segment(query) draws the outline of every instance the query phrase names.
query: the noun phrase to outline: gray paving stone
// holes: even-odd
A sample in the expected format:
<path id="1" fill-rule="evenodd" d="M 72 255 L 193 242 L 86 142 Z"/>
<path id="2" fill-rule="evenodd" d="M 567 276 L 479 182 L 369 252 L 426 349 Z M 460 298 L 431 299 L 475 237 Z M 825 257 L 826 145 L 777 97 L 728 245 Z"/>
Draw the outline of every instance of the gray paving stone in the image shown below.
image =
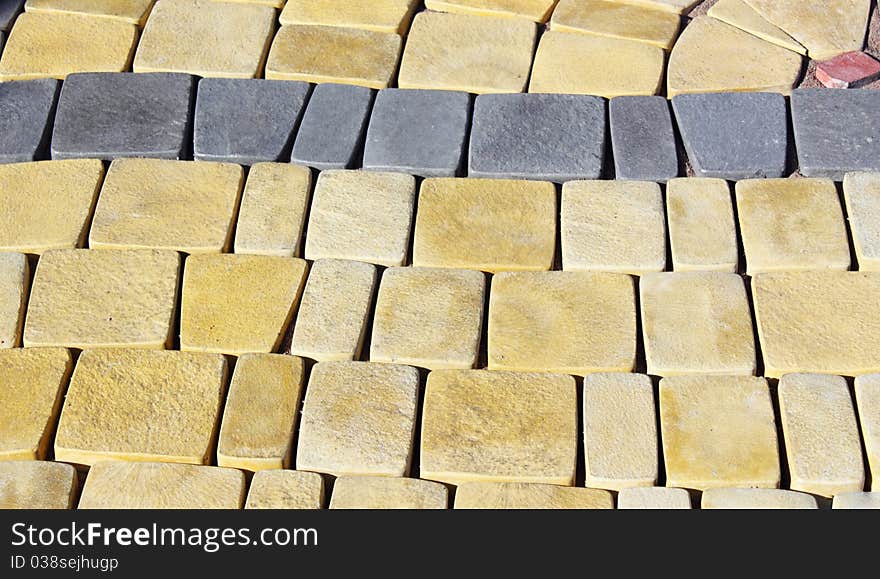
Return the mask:
<path id="1" fill-rule="evenodd" d="M 809 177 L 823 177 L 842 180 L 845 173 L 853 171 L 880 171 L 880 91 L 863 89 L 832 90 L 826 89 L 800 89 L 793 91 L 791 99 L 793 128 L 801 173 Z"/>
<path id="2" fill-rule="evenodd" d="M 207 78 L 199 82 L 195 109 L 194 142 L 193 155 L 196 160 L 227 162 L 249 165 L 260 162 L 286 161 L 293 141 L 293 137 L 310 91 L 309 83 L 274 80 Z"/>
<path id="3" fill-rule="evenodd" d="M 616 179 L 664 182 L 678 176 L 678 159 L 674 131 L 668 102 L 666 98 L 658 96 L 621 96 L 609 101 L 609 119 Z"/>
<path id="4" fill-rule="evenodd" d="M 787 110 L 784 96 L 776 93 L 742 93 L 687 94 L 673 97 L 672 104 L 684 146 L 691 164 L 697 176 L 721 178 L 730 180 L 781 177 L 785 174 L 788 141 Z"/>
<path id="5" fill-rule="evenodd" d="M 606 116 L 604 99 L 595 96 L 551 94 L 488 94 L 478 96 L 475 103 L 469 155 L 469 176 L 475 177 L 546 180 L 558 182 L 580 179 L 597 179 L 601 176 L 605 155 Z"/>
<path id="6" fill-rule="evenodd" d="M 383 89 L 377 94 L 367 133 L 364 151 L 363 168 L 371 170 L 404 172 L 424 177 L 452 177 L 461 173 L 467 136 L 471 106 L 470 95 L 464 92 L 424 90 Z"/>
<path id="7" fill-rule="evenodd" d="M 375 92 L 366 87 L 328 83 L 315 86 L 310 98 L 294 143 L 291 158 L 291 162 L 312 167 L 320 170 L 343 169 L 351 169 L 359 165 L 363 147 L 364 133 L 367 126 Z"/>
<path id="8" fill-rule="evenodd" d="M 69 75 L 62 85 L 51 144 L 52 157 L 56 159 L 73 158 L 97 158 L 108 160 L 119 157 L 151 157 L 177 159 L 189 155 L 192 120 L 192 110 L 197 80 L 191 75 L 171 73 L 80 73 Z"/>
<path id="9" fill-rule="evenodd" d="M 7 31 L 11 28 L 17 16 L 21 11 L 25 0 L 0 0 L 0 30 Z"/>
<path id="10" fill-rule="evenodd" d="M 0 84 L 0 163 L 12 163 L 33 161 L 43 157 L 49 138 L 52 116 L 60 82 L 53 79 L 40 79 L 38 80 L 5 82 Z"/>

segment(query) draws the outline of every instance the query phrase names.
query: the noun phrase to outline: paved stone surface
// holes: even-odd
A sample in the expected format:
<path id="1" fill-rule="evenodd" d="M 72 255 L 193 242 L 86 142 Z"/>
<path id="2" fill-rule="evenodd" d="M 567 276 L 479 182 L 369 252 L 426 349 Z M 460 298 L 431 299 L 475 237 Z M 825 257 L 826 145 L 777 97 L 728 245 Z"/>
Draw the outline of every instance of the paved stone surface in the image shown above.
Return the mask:
<path id="1" fill-rule="evenodd" d="M 880 271 L 880 173 L 848 173 L 844 179 L 843 186 L 847 212 L 851 230 L 853 243 L 860 271 Z"/>
<path id="2" fill-rule="evenodd" d="M 791 100 L 793 126 L 801 173 L 806 176 L 826 177 L 841 181 L 847 171 L 880 171 L 880 117 L 875 113 L 880 107 L 880 91 L 862 89 L 848 90 L 800 89 L 793 92 Z"/>
<path id="3" fill-rule="evenodd" d="M 360 477 L 344 476 L 336 480 L 334 486 L 329 509 L 448 509 L 448 488 L 442 484 L 430 481 L 408 478 L 364 476 Z"/>
<path id="4" fill-rule="evenodd" d="M 244 509 L 321 509 L 324 503 L 324 484 L 323 477 L 317 473 L 287 470 L 265 470 L 255 473 L 252 479 Z"/>
<path id="5" fill-rule="evenodd" d="M 64 84 L 61 91 L 52 139 L 51 152 L 54 159 L 92 157 L 109 160 L 119 157 L 155 157 L 173 159 L 183 158 L 189 154 L 191 134 L 192 106 L 196 89 L 194 77 L 180 74 L 94 74 L 73 74 Z"/>
<path id="6" fill-rule="evenodd" d="M 554 8 L 555 0 L 426 0 L 425 4 L 428 9 L 435 11 L 495 17 L 516 17 L 529 19 L 539 23 L 546 22 Z"/>
<path id="7" fill-rule="evenodd" d="M 625 96 L 612 99 L 609 104 L 609 120 L 616 179 L 664 182 L 678 176 L 679 168 L 675 136 L 668 102 L 664 97 L 644 96 Z"/>
<path id="8" fill-rule="evenodd" d="M 708 15 L 751 34 L 761 39 L 802 54 L 806 54 L 806 49 L 784 31 L 767 20 L 744 0 L 720 0 L 712 5 L 708 11 Z"/>
<path id="9" fill-rule="evenodd" d="M 463 165 L 471 108 L 470 94 L 450 91 L 385 89 L 379 92 L 375 100 L 364 147 L 363 168 L 370 170 L 403 172 L 425 177 L 454 177 L 460 174 Z"/>
<path id="10" fill-rule="evenodd" d="M 694 5 L 698 4 L 699 0 L 615 0 L 620 2 L 642 6 L 648 8 L 666 11 L 678 14 L 682 14 L 688 12 Z"/>
<path id="11" fill-rule="evenodd" d="M 838 89 L 845 88 L 853 88 L 870 83 L 880 78 L 880 62 L 863 52 L 850 52 L 838 56 L 830 60 L 818 63 L 816 71 L 816 77 L 825 87 Z"/>
<path id="12" fill-rule="evenodd" d="M 769 509 L 773 510 L 788 509 L 817 509 L 818 505 L 815 498 L 808 494 L 778 489 L 754 488 L 718 488 L 709 489 L 702 494 L 701 509 Z"/>
<path id="13" fill-rule="evenodd" d="M 615 506 L 612 494 L 603 490 L 587 488 L 574 488 L 548 484 L 507 482 L 468 482 L 457 487 L 455 499 L 455 509 L 528 509 L 533 510 L 562 509 L 611 509 Z"/>
<path id="14" fill-rule="evenodd" d="M 257 79 L 216 79 L 208 78 L 199 82 L 195 113 L 193 144 L 193 155 L 196 160 L 218 161 L 250 165 L 254 163 L 287 160 L 294 134 L 310 91 L 310 85 L 302 82 L 288 82 Z"/>
<path id="15" fill-rule="evenodd" d="M 32 81 L 6 82 L 0 84 L 0 163 L 11 163 L 31 161 L 44 158 L 52 124 L 52 117 L 60 84 L 54 79 L 41 79 Z"/>
<path id="16" fill-rule="evenodd" d="M 22 328 L 27 302 L 30 280 L 30 270 L 26 254 L 1 252 L 0 257 L 0 349 L 7 349 L 16 348 L 20 345 Z"/>
<path id="17" fill-rule="evenodd" d="M 678 488 L 656 487 L 630 487 L 619 490 L 617 508 L 625 510 L 630 509 L 647 509 L 658 510 L 688 509 L 692 508 L 690 496 L 687 490 Z"/>
<path id="18" fill-rule="evenodd" d="M 880 373 L 855 377 L 855 394 L 867 461 L 872 476 L 871 485 L 871 491 L 880 491 Z"/>
<path id="19" fill-rule="evenodd" d="M 865 509 L 876 510 L 880 509 L 880 492 L 854 492 L 836 495 L 833 500 L 832 509 Z"/>
<path id="20" fill-rule="evenodd" d="M 763 177 L 781 177 L 785 174 L 788 139 L 787 134 L 787 112 L 785 99 L 780 94 L 762 93 L 714 93 L 678 95 L 671 100 L 681 136 L 691 164 L 698 177 L 712 177 L 733 180 Z"/>
<path id="21" fill-rule="evenodd" d="M 62 463 L 28 460 L 26 461 L 0 461 L 0 509 L 69 509 L 73 507 L 77 486 L 77 473 L 73 466 Z"/>
<path id="22" fill-rule="evenodd" d="M 360 164 L 364 137 L 373 103 L 374 93 L 370 88 L 330 83 L 315 86 L 302 119 L 292 150 L 291 162 L 315 168 L 322 171 L 333 169 L 351 169 Z"/>
<path id="23" fill-rule="evenodd" d="M 677 36 L 681 19 L 676 14 L 627 3 L 604 0 L 561 0 L 553 12 L 551 23 L 552 30 L 571 32 L 580 32 L 639 41 L 665 49 L 671 48 Z"/>
<path id="24" fill-rule="evenodd" d="M 21 11 L 24 4 L 25 0 L 6 0 L 0 4 L 0 30 L 5 31 L 9 30 L 12 26 L 16 18 Z"/>
<path id="25" fill-rule="evenodd" d="M 409 26 L 414 11 L 418 4 L 417 0 L 374 0 L 370 2 L 339 2 L 335 0 L 288 0 L 285 5 L 283 0 L 272 0 L 277 7 L 285 6 L 280 15 L 280 24 L 285 25 L 315 25 L 365 29 L 379 32 L 405 34 Z"/>
<path id="26" fill-rule="evenodd" d="M 121 21 L 142 26 L 146 21 L 155 0 L 27 0 L 26 9 L 28 13 L 55 13 L 69 15 L 81 14 Z M 17 4 L 14 1 L 3 4 Z"/>
<path id="27" fill-rule="evenodd" d="M 475 101 L 468 162 L 468 177 L 512 179 L 528 179 L 561 182 L 577 179 L 597 179 L 601 175 L 605 154 L 605 102 L 599 98 L 579 95 L 512 94 L 508 95 L 479 95 Z"/>
<path id="28" fill-rule="evenodd" d="M 734 273 L 738 270 L 739 250 L 732 198 L 728 183 L 720 179 L 680 178 L 668 181 L 666 192 L 669 239 L 674 271 L 716 271 Z"/>

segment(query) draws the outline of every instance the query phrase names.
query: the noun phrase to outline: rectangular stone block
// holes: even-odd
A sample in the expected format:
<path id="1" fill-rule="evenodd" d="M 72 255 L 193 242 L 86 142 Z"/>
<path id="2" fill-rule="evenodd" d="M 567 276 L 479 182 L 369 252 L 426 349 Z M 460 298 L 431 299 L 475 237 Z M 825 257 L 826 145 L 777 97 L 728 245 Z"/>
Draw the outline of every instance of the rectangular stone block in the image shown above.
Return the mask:
<path id="1" fill-rule="evenodd" d="M 616 179 L 663 182 L 678 176 L 679 166 L 676 143 L 669 106 L 666 98 L 651 96 L 620 96 L 609 101 L 609 118 Z"/>
<path id="2" fill-rule="evenodd" d="M 507 482 L 469 482 L 458 486 L 455 499 L 455 509 L 527 509 L 531 510 L 566 509 L 614 509 L 614 497 L 607 491 L 596 489 L 566 487 L 546 484 Z"/>
<path id="3" fill-rule="evenodd" d="M 33 161 L 44 157 L 49 139 L 53 114 L 59 87 L 58 81 L 51 79 L 40 79 L 29 81 L 0 83 L 0 163 L 13 163 Z"/>
<path id="4" fill-rule="evenodd" d="M 855 492 L 836 495 L 833 500 L 832 509 L 863 509 L 876 510 L 880 509 L 880 493 L 876 492 Z"/>
<path id="5" fill-rule="evenodd" d="M 561 0 L 554 11 L 551 21 L 552 30 L 581 33 L 638 41 L 666 50 L 671 49 L 678 34 L 681 18 L 675 14 L 618 1 L 594 0 Z"/>
<path id="6" fill-rule="evenodd" d="M 849 173 L 844 177 L 843 186 L 846 208 L 859 270 L 864 271 L 880 271 L 880 173 Z"/>
<path id="7" fill-rule="evenodd" d="M 16 348 L 20 345 L 22 329 L 25 314 L 30 282 L 30 269 L 28 263 L 27 256 L 19 253 L 0 253 L 0 349 Z"/>
<path id="8" fill-rule="evenodd" d="M 374 0 L 370 2 L 339 2 L 335 0 L 288 0 L 280 16 L 281 25 L 315 25 L 354 28 L 389 33 L 405 34 L 417 4 L 417 0 Z"/>
<path id="9" fill-rule="evenodd" d="M 660 510 L 691 509 L 691 500 L 688 491 L 684 489 L 660 487 L 629 487 L 620 490 L 617 502 L 617 508 L 621 510 L 641 509 Z"/>
<path id="10" fill-rule="evenodd" d="M 674 271 L 713 271 L 733 273 L 738 271 L 739 253 L 736 225 L 731 194 L 727 183 L 720 179 L 682 178 L 668 181 L 666 191 L 666 205 L 671 253 Z"/>
<path id="11" fill-rule="evenodd" d="M 867 461 L 871 474 L 871 490 L 880 492 L 880 451 L 880 374 L 863 375 L 855 378 L 855 394 Z"/>
<path id="12" fill-rule="evenodd" d="M 300 471 L 282 470 L 262 470 L 254 474 L 249 489 L 245 509 L 288 509 L 309 510 L 322 509 L 324 502 L 324 485 L 323 478 L 320 474 Z"/>
<path id="13" fill-rule="evenodd" d="M 425 5 L 430 10 L 444 12 L 506 18 L 524 18 L 540 23 L 546 23 L 556 4 L 555 0 L 426 0 Z"/>
<path id="14" fill-rule="evenodd" d="M 343 476 L 337 479 L 334 486 L 329 509 L 448 509 L 448 490 L 443 484 L 417 479 L 407 478 Z"/>
<path id="15" fill-rule="evenodd" d="M 772 510 L 793 509 L 818 509 L 816 499 L 808 494 L 803 493 L 777 489 L 733 488 L 717 488 L 707 490 L 702 494 L 701 509 L 722 509 L 726 510 L 743 509 L 768 509 Z"/>
<path id="16" fill-rule="evenodd" d="M 155 0 L 27 0 L 25 8 L 28 13 L 52 13 L 66 15 L 86 15 L 143 26 L 146 21 Z"/>
<path id="17" fill-rule="evenodd" d="M 70 465 L 61 463 L 37 461 L 0 461 L 0 509 L 72 509 L 77 489 L 77 477 L 75 469 Z"/>

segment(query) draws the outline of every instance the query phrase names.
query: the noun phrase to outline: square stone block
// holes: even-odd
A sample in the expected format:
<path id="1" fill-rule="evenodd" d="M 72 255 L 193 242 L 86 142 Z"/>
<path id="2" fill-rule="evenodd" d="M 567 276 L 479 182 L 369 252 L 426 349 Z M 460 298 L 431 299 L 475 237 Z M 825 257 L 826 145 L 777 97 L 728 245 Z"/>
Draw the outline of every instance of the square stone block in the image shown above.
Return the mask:
<path id="1" fill-rule="evenodd" d="M 618 494 L 617 508 L 621 510 L 643 509 L 660 510 L 691 509 L 692 508 L 690 495 L 686 489 L 659 487 L 629 487 L 620 490 Z"/>
<path id="2" fill-rule="evenodd" d="M 676 376 L 662 379 L 660 383 L 660 420 L 667 479 L 667 485 L 700 490 L 719 487 L 778 487 L 781 475 L 774 413 L 767 381 L 763 378 L 740 376 Z"/>
<path id="3" fill-rule="evenodd" d="M 88 15 L 143 26 L 146 21 L 155 0 L 27 0 L 25 8 L 28 13 L 53 13 L 67 15 Z"/>
<path id="4" fill-rule="evenodd" d="M 673 13 L 644 7 L 626 2 L 601 0 L 561 0 L 553 12 L 551 23 L 552 30 L 581 33 L 638 41 L 664 49 L 671 49 L 678 34 L 681 20 L 679 16 Z"/>
<path id="5" fill-rule="evenodd" d="M 707 490 L 702 494 L 701 509 L 722 509 L 726 510 L 747 509 L 768 509 L 772 510 L 793 509 L 818 509 L 816 499 L 808 494 L 786 490 L 758 488 L 716 488 Z"/>
<path id="6" fill-rule="evenodd" d="M 458 487 L 455 499 L 455 509 L 521 509 L 538 510 L 561 509 L 614 509 L 614 500 L 612 494 L 604 490 L 584 488 L 576 488 L 534 483 L 498 482 L 468 482 Z"/>
<path id="7" fill-rule="evenodd" d="M 843 186 L 847 214 L 851 229 L 854 249 L 857 257 L 859 270 L 880 271 L 880 173 L 865 173 L 850 173 L 845 176 Z"/>
<path id="8" fill-rule="evenodd" d="M 0 163 L 13 163 L 33 161 L 43 157 L 49 140 L 52 118 L 59 87 L 58 81 L 51 79 L 39 79 L 31 81 L 7 82 L 0 84 Z"/>
<path id="9" fill-rule="evenodd" d="M 671 253 L 674 271 L 713 271 L 733 273 L 738 271 L 739 254 L 736 225 L 730 189 L 726 181 L 720 179 L 698 178 L 671 179 L 666 186 L 666 205 Z"/>
<path id="10" fill-rule="evenodd" d="M 609 103 L 609 120 L 616 179 L 663 182 L 678 176 L 679 172 L 679 164 L 676 143 L 668 101 L 664 97 L 654 96 L 622 96 L 611 99 Z"/>
<path id="11" fill-rule="evenodd" d="M 872 483 L 871 490 L 880 491 L 880 450 L 880 374 L 863 375 L 855 378 L 855 393 L 867 461 L 872 477 Z"/>
<path id="12" fill-rule="evenodd" d="M 30 279 L 30 269 L 28 263 L 27 256 L 19 253 L 0 253 L 0 349 L 15 348 L 20 345 L 22 329 L 26 309 Z"/>
<path id="13" fill-rule="evenodd" d="M 417 0 L 373 0 L 369 2 L 340 2 L 336 0 L 288 0 L 280 16 L 281 25 L 318 25 L 348 28 L 355 28 L 387 33 L 405 34 L 417 4 Z"/>
<path id="14" fill-rule="evenodd" d="M 80 355 L 67 392 L 54 444 L 56 460 L 92 466 L 100 460 L 154 461 L 195 464 L 209 464 L 226 385 L 227 363 L 223 356 L 215 354 L 129 349 L 87 349 Z"/>
<path id="15" fill-rule="evenodd" d="M 53 462 L 33 461 L 0 461 L 0 509 L 69 509 L 73 507 L 77 486 L 77 477 L 75 469 L 71 465 Z"/>
<path id="16" fill-rule="evenodd" d="M 478 179 L 427 179 L 421 183 L 413 246 L 413 265 L 417 266 L 477 269 L 490 272 L 509 270 L 550 270 L 553 266 L 556 249 L 556 223 L 557 207 L 555 186 L 547 182 Z"/>
<path id="17" fill-rule="evenodd" d="M 296 468 L 335 475 L 407 476 L 410 468 L 419 398 L 419 375 L 417 369 L 407 366 L 358 362 L 323 362 L 315 365 L 312 370 L 303 408 L 297 449 Z"/>
<path id="18" fill-rule="evenodd" d="M 303 259 L 272 256 L 218 254 L 191 256 L 187 259 L 183 278 L 182 293 L 180 346 L 182 350 L 210 352 L 238 355 L 249 352 L 268 353 L 277 351 L 297 308 L 309 266 Z"/>
<path id="19" fill-rule="evenodd" d="M 558 272 L 504 272 L 493 276 L 489 305 L 488 330 L 488 369 L 495 370 L 540 371 L 583 375 L 595 372 L 632 372 L 636 356 L 636 312 L 634 283 L 630 276 L 597 272 Z"/>
<path id="20" fill-rule="evenodd" d="M 255 473 L 252 479 L 246 501 L 245 509 L 288 509 L 309 510 L 322 509 L 324 502 L 324 483 L 323 478 L 320 474 L 309 472 L 285 470 L 263 470 Z"/>
<path id="21" fill-rule="evenodd" d="M 176 161 L 172 159 L 116 159 L 111 163 L 98 200 L 89 236 L 89 246 L 94 249 L 114 249 L 137 248 L 171 249 L 187 253 L 220 253 L 228 250 L 234 230 L 235 218 L 245 174 L 240 166 L 227 163 Z"/>
<path id="22" fill-rule="evenodd" d="M 880 509 L 880 493 L 876 492 L 855 492 L 836 495 L 833 500 L 832 509 L 863 509 L 876 510 Z"/>
<path id="23" fill-rule="evenodd" d="M 448 490 L 443 484 L 423 480 L 408 478 L 353 476 L 343 476 L 335 481 L 329 509 L 448 509 Z"/>
<path id="24" fill-rule="evenodd" d="M 425 4 L 428 9 L 443 12 L 507 18 L 523 18 L 540 23 L 546 22 L 553 11 L 556 1 L 552 0 L 426 0 Z"/>
<path id="25" fill-rule="evenodd" d="M 428 377 L 423 408 L 421 439 L 421 478 L 459 485 L 468 482 L 530 482 L 573 486 L 575 478 L 578 430 L 577 390 L 574 378 L 562 375 L 474 370 L 445 370 L 431 372 Z"/>

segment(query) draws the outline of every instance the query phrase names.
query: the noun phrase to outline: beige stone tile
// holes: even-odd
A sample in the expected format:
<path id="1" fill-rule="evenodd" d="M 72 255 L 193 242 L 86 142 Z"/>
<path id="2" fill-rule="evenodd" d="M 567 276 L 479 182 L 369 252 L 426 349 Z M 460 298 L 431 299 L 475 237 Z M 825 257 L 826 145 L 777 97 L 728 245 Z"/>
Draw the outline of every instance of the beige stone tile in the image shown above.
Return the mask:
<path id="1" fill-rule="evenodd" d="M 468 482 L 458 487 L 455 499 L 455 509 L 578 509 L 614 509 L 614 499 L 609 491 L 589 488 L 577 488 L 558 486 L 549 484 L 506 482 Z"/>
<path id="2" fill-rule="evenodd" d="M 549 18 L 556 4 L 556 0 L 425 0 L 426 7 L 430 10 L 453 13 L 506 18 L 523 18 L 541 23 L 546 22 Z"/>
<path id="3" fill-rule="evenodd" d="M 297 450 L 296 469 L 339 475 L 407 476 L 409 472 L 419 397 L 419 375 L 417 369 L 407 366 L 361 362 L 323 362 L 315 365 L 312 370 L 303 408 Z"/>
<path id="4" fill-rule="evenodd" d="M 498 372 L 479 370 L 444 370 L 431 372 L 428 377 L 423 408 L 420 457 L 421 463 L 420 477 L 458 485 L 467 482 L 533 482 L 571 486 L 574 482 L 578 439 L 576 382 L 569 376 L 532 373 Z"/>
<path id="5" fill-rule="evenodd" d="M 43 460 L 51 443 L 51 439 L 67 381 L 73 368 L 73 360 L 69 350 L 58 348 L 17 348 L 0 351 L 0 460 Z"/>
<path id="6" fill-rule="evenodd" d="M 635 292 L 632 278 L 625 275 L 596 272 L 526 272 L 497 274 L 492 281 L 489 306 L 488 337 L 488 368 L 494 370 L 545 371 L 582 375 L 609 371 L 630 372 L 634 369 L 636 353 L 636 321 Z"/>
<path id="7" fill-rule="evenodd" d="M 850 173 L 844 176 L 843 187 L 847 213 L 852 233 L 853 243 L 860 271 L 880 271 L 880 173 Z"/>
<path id="8" fill-rule="evenodd" d="M 875 510 L 880 509 L 880 493 L 876 492 L 853 492 L 836 495 L 833 500 L 832 509 L 868 509 Z"/>
<path id="9" fill-rule="evenodd" d="M 721 487 L 778 487 L 781 478 L 775 422 L 769 387 L 765 379 L 742 376 L 676 376 L 662 379 L 660 383 L 660 409 L 662 441 L 668 486 L 702 490 Z"/>
<path id="10" fill-rule="evenodd" d="M 309 472 L 286 470 L 263 470 L 254 474 L 248 493 L 245 509 L 289 509 L 308 510 L 321 509 L 324 503 L 324 483 L 323 478 L 320 474 Z"/>
<path id="11" fill-rule="evenodd" d="M 659 487 L 630 487 L 619 490 L 617 508 L 622 510 L 637 509 L 665 510 L 692 509 L 690 494 L 686 489 Z"/>
<path id="12" fill-rule="evenodd" d="M 871 490 L 880 491 L 880 373 L 856 377 L 855 382 L 855 391 L 863 441 L 869 468 L 872 475 L 872 483 Z"/>
<path id="13" fill-rule="evenodd" d="M 666 191 L 666 204 L 670 246 L 674 271 L 715 271 L 735 273 L 738 267 L 738 246 L 732 199 L 727 182 L 721 179 L 697 178 L 681 178 L 668 181 Z"/>
<path id="14" fill-rule="evenodd" d="M 549 270 L 553 266 L 556 241 L 556 193 L 554 184 L 547 182 L 481 179 L 462 179 L 441 178 L 424 180 L 421 185 L 414 237 L 413 264 L 417 266 L 466 268 L 494 272 L 508 270 Z"/>
<path id="15" fill-rule="evenodd" d="M 654 271 L 664 271 L 666 264 L 666 226 L 662 195 L 659 186 L 655 183 L 628 181 L 571 181 L 562 186 L 561 229 L 562 263 L 564 270 L 598 270 L 638 275 Z"/>
<path id="16" fill-rule="evenodd" d="M 478 360 L 486 285 L 484 274 L 475 271 L 426 268 L 390 268 L 384 272 L 378 294 L 373 323 L 370 353 L 370 361 L 407 364 L 432 369 L 466 369 L 474 367 Z"/>
<path id="17" fill-rule="evenodd" d="M 680 27 L 680 17 L 674 13 L 606 0 L 561 0 L 552 14 L 551 25 L 553 30 L 567 32 L 579 32 L 638 41 L 669 50 L 674 43 Z"/>
<path id="18" fill-rule="evenodd" d="M 308 265 L 303 259 L 271 256 L 218 254 L 190 256 L 186 262 L 182 287 L 181 325 L 180 344 L 182 350 L 214 352 L 236 355 L 249 352 L 271 353 L 277 351 L 297 308 L 307 273 Z"/>
<path id="19" fill-rule="evenodd" d="M 19 253 L 0 253 L 0 350 L 20 346 L 21 337 L 30 281 L 30 270 L 26 256 Z"/>
<path id="20" fill-rule="evenodd" d="M 699 3 L 699 0 L 613 0 L 616 2 L 633 5 L 670 12 L 677 14 L 683 14 L 689 12 L 692 7 Z"/>
<path id="21" fill-rule="evenodd" d="M 448 490 L 443 484 L 423 480 L 408 478 L 353 476 L 338 478 L 335 482 L 329 508 L 338 509 L 448 509 Z"/>
<path id="22" fill-rule="evenodd" d="M 767 20 L 744 0 L 720 0 L 708 10 L 708 15 L 751 34 L 761 39 L 801 54 L 806 54 L 806 49 L 785 32 Z"/>
<path id="23" fill-rule="evenodd" d="M 60 463 L 27 460 L 29 461 L 0 461 L 0 509 L 68 509 L 72 508 L 77 486 L 77 478 L 75 469 L 71 465 Z"/>
<path id="24" fill-rule="evenodd" d="M 303 294 L 292 337 L 291 353 L 320 361 L 359 360 L 369 319 L 377 277 L 376 267 L 367 263 L 343 260 L 321 259 L 313 262 Z"/>
<path id="25" fill-rule="evenodd" d="M 161 250 L 76 250 L 50 250 L 41 257 L 35 273 L 26 317 L 23 340 L 25 347 L 61 346 L 79 348 L 114 347 L 167 348 L 172 343 L 180 270 L 180 257 L 177 252 Z"/>
<path id="26" fill-rule="evenodd" d="M 280 16 L 280 24 L 285 25 L 317 25 L 356 28 L 387 33 L 406 34 L 414 10 L 418 4 L 417 0 L 374 0 L 370 2 L 340 2 L 336 0 L 288 0 Z"/>
<path id="27" fill-rule="evenodd" d="M 155 0 L 26 0 L 25 10 L 30 13 L 55 13 L 67 15 L 88 15 L 121 21 L 142 26 L 145 22 Z"/>
<path id="28" fill-rule="evenodd" d="M 786 509 L 817 509 L 818 505 L 815 498 L 808 494 L 786 490 L 759 488 L 716 488 L 707 490 L 702 494 L 701 509 L 769 509 L 773 510 Z"/>

